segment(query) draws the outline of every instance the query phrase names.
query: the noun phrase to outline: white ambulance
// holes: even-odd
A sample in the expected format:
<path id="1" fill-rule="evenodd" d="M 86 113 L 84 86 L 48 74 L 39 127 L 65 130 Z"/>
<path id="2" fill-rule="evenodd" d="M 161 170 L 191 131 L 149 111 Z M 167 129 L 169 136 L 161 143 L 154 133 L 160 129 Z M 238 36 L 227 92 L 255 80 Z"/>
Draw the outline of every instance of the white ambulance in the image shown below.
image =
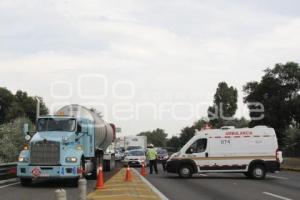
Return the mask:
<path id="1" fill-rule="evenodd" d="M 220 129 L 214 129 L 202 130 L 196 133 L 194 137 L 189 140 L 178 153 L 173 154 L 167 162 L 166 170 L 170 173 L 178 173 L 180 177 L 187 178 L 191 177 L 195 173 L 223 172 L 244 173 L 247 177 L 257 179 L 264 179 L 267 172 L 274 172 L 280 170 L 280 164 L 282 161 L 282 152 L 278 150 L 278 145 L 276 135 L 274 129 L 264 126 L 257 126 L 253 128 L 243 128 L 237 129 L 233 127 L 223 127 Z"/>

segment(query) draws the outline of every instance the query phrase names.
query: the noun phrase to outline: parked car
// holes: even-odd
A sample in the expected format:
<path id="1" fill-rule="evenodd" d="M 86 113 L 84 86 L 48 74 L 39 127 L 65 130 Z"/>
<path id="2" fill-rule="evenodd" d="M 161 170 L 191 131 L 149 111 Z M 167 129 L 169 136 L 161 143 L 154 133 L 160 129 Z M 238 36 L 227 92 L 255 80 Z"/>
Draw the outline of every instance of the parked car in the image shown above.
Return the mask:
<path id="1" fill-rule="evenodd" d="M 168 160 L 169 156 L 167 150 L 165 149 L 159 148 L 161 149 L 157 149 L 157 159 L 159 162 L 166 161 Z"/>
<path id="2" fill-rule="evenodd" d="M 162 148 L 158 148 L 160 149 L 157 149 L 157 157 L 158 163 L 159 161 L 162 165 L 164 171 L 166 171 L 166 163 L 169 157 L 167 150 Z"/>
<path id="3" fill-rule="evenodd" d="M 146 161 L 146 158 L 144 150 L 130 150 L 132 151 L 128 151 L 127 154 L 124 159 L 123 162 L 124 165 L 135 166 L 141 166 L 143 162 L 145 165 Z"/>
<path id="4" fill-rule="evenodd" d="M 118 160 L 119 161 L 124 159 L 124 152 L 122 152 L 118 150 L 116 150 L 115 153 L 115 160 Z"/>

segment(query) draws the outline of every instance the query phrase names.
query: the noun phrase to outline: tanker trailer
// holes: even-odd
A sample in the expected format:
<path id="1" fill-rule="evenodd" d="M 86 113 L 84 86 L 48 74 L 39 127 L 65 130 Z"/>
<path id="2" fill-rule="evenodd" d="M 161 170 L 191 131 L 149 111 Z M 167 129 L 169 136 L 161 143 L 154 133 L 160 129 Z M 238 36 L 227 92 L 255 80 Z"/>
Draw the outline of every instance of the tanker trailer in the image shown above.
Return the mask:
<path id="1" fill-rule="evenodd" d="M 34 179 L 46 179 L 55 178 L 70 179 L 76 186 L 80 176 L 89 176 L 96 180 L 99 164 L 103 166 L 104 171 L 109 171 L 114 165 L 114 151 L 106 151 L 115 139 L 115 125 L 107 123 L 91 110 L 79 105 L 67 105 L 58 110 L 55 115 L 47 116 L 40 116 L 37 120 L 37 132 L 30 138 L 27 134 L 28 145 L 21 151 L 17 167 L 17 175 L 20 179 L 22 185 L 26 186 L 31 184 Z"/>

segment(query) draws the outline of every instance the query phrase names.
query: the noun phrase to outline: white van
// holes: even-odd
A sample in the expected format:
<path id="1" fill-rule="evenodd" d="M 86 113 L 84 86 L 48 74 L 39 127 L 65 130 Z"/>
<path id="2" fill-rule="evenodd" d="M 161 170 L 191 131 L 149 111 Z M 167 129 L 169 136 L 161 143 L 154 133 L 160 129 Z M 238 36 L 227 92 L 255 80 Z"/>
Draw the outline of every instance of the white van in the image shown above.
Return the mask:
<path id="1" fill-rule="evenodd" d="M 248 177 L 256 179 L 264 179 L 267 172 L 274 172 L 280 170 L 280 164 L 282 161 L 282 155 L 281 151 L 278 151 L 278 145 L 276 135 L 274 129 L 264 126 L 258 126 L 253 128 L 243 128 L 237 129 L 233 127 L 223 127 L 220 129 L 215 129 L 203 130 L 199 132 L 184 145 L 180 151 L 172 155 L 168 161 L 166 168 L 169 173 L 178 173 L 180 177 L 187 178 L 191 177 L 195 173 L 222 172 L 244 173 Z"/>

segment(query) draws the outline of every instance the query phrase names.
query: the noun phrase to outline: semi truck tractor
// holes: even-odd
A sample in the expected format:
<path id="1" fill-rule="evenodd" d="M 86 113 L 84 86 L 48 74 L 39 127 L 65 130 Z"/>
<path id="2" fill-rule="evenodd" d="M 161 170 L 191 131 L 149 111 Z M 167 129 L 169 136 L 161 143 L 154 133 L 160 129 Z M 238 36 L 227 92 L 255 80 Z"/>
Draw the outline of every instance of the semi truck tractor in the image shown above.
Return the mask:
<path id="1" fill-rule="evenodd" d="M 77 185 L 78 179 L 82 176 L 89 176 L 94 179 L 97 179 L 98 167 L 102 164 L 104 171 L 110 171 L 115 165 L 114 153 L 113 149 L 108 149 L 114 141 L 116 135 L 116 131 L 115 125 L 107 123 L 94 112 L 80 105 L 67 105 L 58 110 L 55 115 L 47 116 L 41 116 L 37 118 L 36 133 L 31 137 L 28 133 L 25 138 L 29 142 L 20 153 L 17 168 L 17 175 L 20 179 L 22 185 L 26 186 L 31 184 L 34 179 L 50 179 L 54 178 L 65 179 L 70 179 L 74 185 Z M 28 132 L 28 126 L 24 126 L 25 132 Z"/>

